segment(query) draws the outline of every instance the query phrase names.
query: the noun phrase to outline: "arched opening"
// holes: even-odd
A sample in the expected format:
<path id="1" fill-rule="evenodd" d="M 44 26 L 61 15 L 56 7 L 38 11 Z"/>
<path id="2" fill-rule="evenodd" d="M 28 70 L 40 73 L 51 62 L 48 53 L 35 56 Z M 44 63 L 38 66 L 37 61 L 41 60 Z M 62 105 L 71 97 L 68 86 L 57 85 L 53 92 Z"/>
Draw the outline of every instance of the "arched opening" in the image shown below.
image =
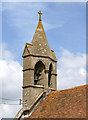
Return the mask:
<path id="1" fill-rule="evenodd" d="M 49 71 L 48 78 L 48 87 L 50 87 L 51 83 L 51 78 L 52 66 L 52 62 L 49 67 Z"/>
<path id="2" fill-rule="evenodd" d="M 34 85 L 44 85 L 44 81 L 45 71 L 45 65 L 40 61 L 38 61 L 35 66 L 34 71 Z"/>

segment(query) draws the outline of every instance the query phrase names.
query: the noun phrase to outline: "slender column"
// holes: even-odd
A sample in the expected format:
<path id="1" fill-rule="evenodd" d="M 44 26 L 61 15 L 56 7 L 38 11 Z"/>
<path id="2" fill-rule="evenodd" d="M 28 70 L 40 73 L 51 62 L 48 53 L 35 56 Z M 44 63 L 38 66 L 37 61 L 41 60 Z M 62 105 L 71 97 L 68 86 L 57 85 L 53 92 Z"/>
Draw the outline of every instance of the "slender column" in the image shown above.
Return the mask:
<path id="1" fill-rule="evenodd" d="M 45 87 L 48 87 L 48 76 L 49 70 L 45 70 L 46 79 L 45 83 Z"/>

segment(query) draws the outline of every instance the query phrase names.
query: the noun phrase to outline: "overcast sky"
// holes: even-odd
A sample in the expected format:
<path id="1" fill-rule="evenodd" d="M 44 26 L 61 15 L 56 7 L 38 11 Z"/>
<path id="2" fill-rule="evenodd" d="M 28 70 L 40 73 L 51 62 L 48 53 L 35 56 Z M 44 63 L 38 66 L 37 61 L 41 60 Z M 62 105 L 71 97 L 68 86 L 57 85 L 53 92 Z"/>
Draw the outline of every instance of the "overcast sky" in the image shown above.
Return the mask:
<path id="1" fill-rule="evenodd" d="M 38 11 L 41 10 L 43 14 L 42 15 L 42 23 L 44 27 L 45 31 L 50 47 L 50 48 L 54 50 L 58 60 L 57 69 L 58 69 L 57 90 L 70 88 L 72 87 L 86 84 L 86 31 L 86 3 L 81 2 L 77 3 L 64 3 L 66 2 L 61 3 L 57 2 L 37 3 L 23 2 L 25 3 L 19 2 L 9 3 L 4 2 L 3 4 L 2 2 L 2 45 L 0 45 L 0 49 L 2 46 L 2 60 L 0 57 L 0 85 L 2 79 L 2 90 L 3 98 L 12 98 L 17 100 L 21 98 L 22 98 L 22 88 L 21 90 L 23 80 L 22 75 L 22 65 L 23 67 L 22 59 L 22 55 L 25 44 L 26 43 L 30 43 L 32 39 L 38 23 Z M 1 115 L 1 111 L 4 111 L 3 116 L 4 117 L 14 117 L 21 107 L 21 106 L 17 105 L 11 106 L 13 105 L 2 105 L 0 108 L 1 108 L 0 113 Z M 18 101 L 13 102 L 11 101 L 2 101 L 4 104 L 4 102 L 10 104 L 10 103 L 14 103 L 18 104 L 20 102 Z"/>

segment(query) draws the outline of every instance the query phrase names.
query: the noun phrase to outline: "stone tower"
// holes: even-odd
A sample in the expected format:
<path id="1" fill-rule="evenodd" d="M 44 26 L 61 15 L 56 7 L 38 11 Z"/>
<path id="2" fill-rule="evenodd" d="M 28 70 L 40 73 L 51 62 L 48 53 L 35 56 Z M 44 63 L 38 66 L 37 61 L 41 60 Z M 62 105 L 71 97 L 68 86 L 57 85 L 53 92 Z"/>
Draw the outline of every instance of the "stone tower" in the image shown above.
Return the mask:
<path id="1" fill-rule="evenodd" d="M 56 90 L 57 88 L 57 60 L 53 50 L 50 49 L 45 33 L 42 23 L 41 19 L 41 15 L 42 15 L 41 11 L 39 11 L 39 22 L 32 40 L 31 45 L 30 43 L 26 43 L 23 53 L 22 58 L 23 56 L 23 107 L 25 110 L 30 109 L 41 96 L 43 93 L 48 91 L 49 90 Z"/>

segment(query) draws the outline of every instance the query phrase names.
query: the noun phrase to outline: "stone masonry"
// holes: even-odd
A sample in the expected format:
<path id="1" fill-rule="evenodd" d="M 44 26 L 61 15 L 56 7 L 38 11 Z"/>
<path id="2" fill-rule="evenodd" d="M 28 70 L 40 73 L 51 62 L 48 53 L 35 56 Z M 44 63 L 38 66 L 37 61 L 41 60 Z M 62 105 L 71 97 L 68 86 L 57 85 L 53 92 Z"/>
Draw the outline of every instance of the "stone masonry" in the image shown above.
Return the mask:
<path id="1" fill-rule="evenodd" d="M 49 89 L 50 90 L 56 90 L 57 88 L 57 60 L 53 50 L 50 49 L 45 33 L 42 23 L 41 18 L 41 11 L 39 11 L 39 22 L 32 40 L 31 44 L 27 43 L 26 43 L 22 57 L 23 57 L 23 108 L 26 110 L 30 109 L 30 106 L 34 104 L 38 97 L 45 91 Z"/>

